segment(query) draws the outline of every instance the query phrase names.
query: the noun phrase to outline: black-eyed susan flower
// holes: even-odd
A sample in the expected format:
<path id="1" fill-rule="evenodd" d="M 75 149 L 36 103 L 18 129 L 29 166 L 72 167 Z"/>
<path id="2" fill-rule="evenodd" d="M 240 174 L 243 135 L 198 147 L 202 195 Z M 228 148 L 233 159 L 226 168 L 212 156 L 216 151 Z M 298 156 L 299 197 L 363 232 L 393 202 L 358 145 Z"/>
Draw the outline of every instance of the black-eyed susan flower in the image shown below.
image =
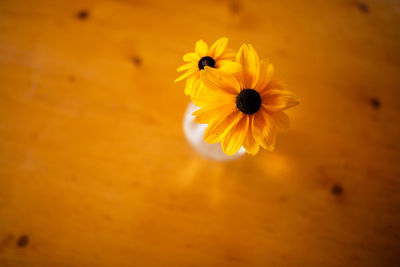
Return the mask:
<path id="1" fill-rule="evenodd" d="M 207 67 L 218 69 L 230 73 L 239 72 L 241 68 L 239 64 L 234 61 L 235 53 L 232 49 L 227 49 L 228 38 L 224 37 L 217 40 L 209 49 L 207 44 L 202 40 L 197 41 L 195 45 L 195 51 L 188 53 L 183 56 L 184 61 L 189 62 L 176 69 L 179 71 L 185 71 L 185 73 L 178 77 L 175 81 L 176 82 L 186 79 L 185 94 L 194 97 L 201 93 L 202 89 L 204 89 L 200 79 L 200 73 Z"/>
<path id="2" fill-rule="evenodd" d="M 272 80 L 274 69 L 272 64 L 265 60 L 259 61 L 258 55 L 251 45 L 242 45 L 236 56 L 236 61 L 242 65 L 242 71 L 236 74 L 230 74 L 220 70 L 207 67 L 201 73 L 201 79 L 205 86 L 209 88 L 207 95 L 202 95 L 201 99 L 197 99 L 201 108 L 193 113 L 195 117 L 195 122 L 208 125 L 204 135 L 204 140 L 209 143 L 221 142 L 223 150 L 227 155 L 233 155 L 243 146 L 249 154 L 257 154 L 260 146 L 273 152 L 278 130 L 289 127 L 289 118 L 283 111 L 298 104 L 298 99 L 293 93 L 283 89 L 283 84 Z"/>

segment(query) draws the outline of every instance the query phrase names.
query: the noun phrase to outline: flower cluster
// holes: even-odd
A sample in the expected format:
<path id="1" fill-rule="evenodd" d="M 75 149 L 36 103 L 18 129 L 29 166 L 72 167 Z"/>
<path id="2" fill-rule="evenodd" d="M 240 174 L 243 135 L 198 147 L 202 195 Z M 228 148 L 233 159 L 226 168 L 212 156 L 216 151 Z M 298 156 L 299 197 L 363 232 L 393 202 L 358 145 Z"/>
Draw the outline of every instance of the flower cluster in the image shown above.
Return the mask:
<path id="1" fill-rule="evenodd" d="M 195 122 L 208 125 L 204 135 L 204 140 L 209 143 L 221 142 L 224 153 L 231 155 L 235 153 L 243 146 L 248 153 L 254 155 L 258 152 L 260 146 L 269 151 L 273 151 L 275 146 L 277 132 L 289 127 L 289 118 L 283 111 L 300 103 L 298 99 L 292 92 L 285 90 L 283 83 L 272 79 L 274 72 L 274 66 L 267 60 L 259 60 L 257 53 L 251 45 L 243 44 L 237 53 L 227 48 L 228 38 L 220 38 L 209 49 L 205 42 L 201 40 L 196 43 L 194 52 L 188 53 L 183 56 L 183 60 L 189 62 L 177 69 L 186 72 L 174 81 L 186 80 L 185 92 L 200 109 L 194 112 Z"/>

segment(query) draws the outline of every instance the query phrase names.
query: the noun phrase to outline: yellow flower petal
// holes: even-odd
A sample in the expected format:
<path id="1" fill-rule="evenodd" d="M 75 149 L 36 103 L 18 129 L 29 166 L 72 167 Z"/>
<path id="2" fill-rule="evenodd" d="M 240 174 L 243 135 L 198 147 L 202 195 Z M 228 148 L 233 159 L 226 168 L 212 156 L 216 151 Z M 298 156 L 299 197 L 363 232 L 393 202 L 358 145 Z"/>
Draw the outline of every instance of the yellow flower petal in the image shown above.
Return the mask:
<path id="1" fill-rule="evenodd" d="M 192 93 L 190 95 L 191 98 L 199 99 L 199 95 L 204 95 L 205 85 L 201 82 L 200 75 L 196 75 L 198 76 L 196 82 L 194 83 Z"/>
<path id="2" fill-rule="evenodd" d="M 270 82 L 272 78 L 274 71 L 274 69 L 273 64 L 266 60 L 262 60 L 260 63 L 260 67 L 258 81 L 255 88 L 258 92 L 261 92 Z"/>
<path id="3" fill-rule="evenodd" d="M 235 60 L 236 54 L 235 50 L 231 49 L 227 48 L 229 49 L 227 49 L 219 56 L 218 60 L 231 60 L 231 61 Z"/>
<path id="4" fill-rule="evenodd" d="M 272 90 L 267 90 L 263 96 L 262 94 L 262 104 L 264 108 L 268 110 L 273 112 L 280 111 L 287 109 L 296 105 L 299 104 L 299 101 L 295 94 L 289 91 L 285 90 L 271 89 Z"/>
<path id="5" fill-rule="evenodd" d="M 189 62 L 191 61 L 198 62 L 200 58 L 199 57 L 196 53 L 192 52 L 184 54 L 183 59 L 184 61 Z"/>
<path id="6" fill-rule="evenodd" d="M 213 68 L 208 67 L 206 66 L 204 70 L 200 72 L 200 75 L 201 79 L 205 86 L 213 90 L 217 90 L 217 91 L 221 90 L 231 94 L 237 95 L 240 91 L 240 85 L 236 77 L 231 74 L 224 72 L 224 71 Z"/>
<path id="7" fill-rule="evenodd" d="M 279 130 L 283 130 L 289 128 L 290 126 L 290 120 L 289 118 L 284 112 L 280 111 L 278 112 L 271 112 L 270 115 L 274 121 L 274 123 Z"/>
<path id="8" fill-rule="evenodd" d="M 283 90 L 288 87 L 287 86 L 286 83 L 282 81 L 272 80 L 267 85 L 267 86 L 262 89 L 258 90 L 261 96 L 265 94 L 268 90 L 276 89 L 277 90 Z"/>
<path id="9" fill-rule="evenodd" d="M 214 104 L 229 103 L 233 106 L 235 105 L 236 101 L 236 96 L 225 92 L 220 90 L 213 90 L 207 87 L 201 82 L 199 87 L 197 88 L 195 93 L 191 96 L 192 98 L 192 102 L 196 104 L 197 106 L 202 107 L 206 107 L 206 106 Z"/>
<path id="10" fill-rule="evenodd" d="M 180 76 L 174 81 L 175 83 L 185 79 L 186 78 L 195 72 L 194 70 L 190 69 L 188 70 L 183 74 Z"/>
<path id="11" fill-rule="evenodd" d="M 191 115 L 196 116 L 194 120 L 197 123 L 203 124 L 207 124 L 218 117 L 219 119 L 223 120 L 225 116 L 233 112 L 232 105 L 228 103 L 229 104 L 210 105 L 204 108 L 202 108 L 196 111 Z"/>
<path id="12" fill-rule="evenodd" d="M 241 65 L 239 63 L 229 60 L 218 60 L 216 63 L 215 67 L 218 69 L 222 70 L 229 73 L 237 73 L 241 71 L 242 69 Z"/>
<path id="13" fill-rule="evenodd" d="M 178 73 L 179 72 L 181 71 L 190 69 L 194 68 L 195 65 L 192 63 L 189 63 L 185 64 L 177 68 Z"/>
<path id="14" fill-rule="evenodd" d="M 203 40 L 200 40 L 196 42 L 195 48 L 195 52 L 199 57 L 199 59 L 207 55 L 208 50 L 208 46 L 207 45 Z"/>
<path id="15" fill-rule="evenodd" d="M 247 133 L 243 143 L 243 147 L 244 147 L 248 154 L 254 155 L 258 153 L 260 147 L 259 145 L 254 138 L 252 133 L 253 115 L 249 115 L 249 124 Z"/>
<path id="16" fill-rule="evenodd" d="M 259 73 L 259 59 L 257 54 L 253 47 L 250 45 L 243 44 L 239 50 L 236 56 L 236 62 L 240 63 L 242 66 L 243 70 L 242 72 L 244 85 L 245 89 L 254 89 L 256 84 L 257 84 Z"/>
<path id="17" fill-rule="evenodd" d="M 198 73 L 192 73 L 194 74 L 190 76 L 186 79 L 185 92 L 186 95 L 190 95 L 190 96 L 194 94 L 194 93 L 197 89 L 199 85 L 200 84 L 201 84 L 200 78 Z"/>
<path id="18" fill-rule="evenodd" d="M 264 148 L 267 150 L 273 152 L 275 149 L 277 134 L 278 130 L 277 132 L 276 130 L 271 132 L 271 136 L 268 137 L 268 142 L 267 140 L 268 146 Z"/>
<path id="19" fill-rule="evenodd" d="M 230 111 L 232 113 L 228 114 L 222 114 L 222 113 L 215 117 L 215 119 L 210 122 L 205 132 L 204 136 L 204 140 L 209 143 L 216 143 L 220 141 L 227 133 L 231 128 L 235 126 L 238 121 L 243 117 L 243 115 L 240 111 L 235 108 Z"/>
<path id="20" fill-rule="evenodd" d="M 223 37 L 214 42 L 213 44 L 210 48 L 208 55 L 214 59 L 215 60 L 217 60 L 220 55 L 222 55 L 226 48 L 228 43 L 228 38 L 224 37 Z"/>
<path id="21" fill-rule="evenodd" d="M 266 112 L 261 108 L 253 115 L 252 133 L 254 138 L 257 142 L 259 144 L 264 148 L 266 149 L 270 146 L 271 142 L 271 138 L 275 129 L 276 131 L 275 126 L 273 122 Z"/>
<path id="22" fill-rule="evenodd" d="M 200 80 L 200 82 L 195 91 L 191 96 L 191 100 L 196 106 L 201 107 L 205 107 L 213 103 L 214 103 L 214 96 L 210 96 L 209 91 Z"/>
<path id="23" fill-rule="evenodd" d="M 222 140 L 221 144 L 224 152 L 228 155 L 232 155 L 236 153 L 240 148 L 242 146 L 246 136 L 248 129 L 249 120 L 249 116 L 247 115 L 243 115 L 243 116 L 240 120 L 227 134 Z"/>

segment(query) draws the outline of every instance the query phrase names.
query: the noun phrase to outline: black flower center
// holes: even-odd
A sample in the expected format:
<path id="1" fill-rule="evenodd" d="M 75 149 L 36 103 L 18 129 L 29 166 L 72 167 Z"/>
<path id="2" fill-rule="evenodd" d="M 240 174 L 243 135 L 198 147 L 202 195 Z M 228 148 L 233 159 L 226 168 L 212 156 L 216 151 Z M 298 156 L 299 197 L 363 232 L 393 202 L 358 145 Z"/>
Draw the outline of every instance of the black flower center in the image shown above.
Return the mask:
<path id="1" fill-rule="evenodd" d="M 256 90 L 250 89 L 244 89 L 237 95 L 236 100 L 236 107 L 242 112 L 246 114 L 251 114 L 255 113 L 260 109 L 262 102 L 261 98 L 259 94 Z"/>
<path id="2" fill-rule="evenodd" d="M 215 64 L 215 60 L 212 58 L 208 56 L 204 56 L 206 57 L 201 58 L 198 63 L 199 70 L 205 69 L 203 68 L 206 66 L 208 66 L 214 68 Z"/>

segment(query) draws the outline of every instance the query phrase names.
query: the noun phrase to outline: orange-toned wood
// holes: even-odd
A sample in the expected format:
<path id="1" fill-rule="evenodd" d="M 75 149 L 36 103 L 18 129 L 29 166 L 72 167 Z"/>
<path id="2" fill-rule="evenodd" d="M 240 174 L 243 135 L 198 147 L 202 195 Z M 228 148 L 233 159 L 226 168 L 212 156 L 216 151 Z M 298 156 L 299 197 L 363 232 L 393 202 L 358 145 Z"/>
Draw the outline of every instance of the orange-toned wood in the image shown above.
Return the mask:
<path id="1" fill-rule="evenodd" d="M 339 1 L 284 0 L 264 1 L 46 1 L 24 1 L 2 0 L 0 8 L 0 266 L 395 266 L 400 265 L 400 169 L 399 165 L 400 3 L 391 0 Z M 237 48 L 244 42 L 252 43 L 262 57 L 270 58 L 275 65 L 278 77 L 285 79 L 302 100 L 301 105 L 289 111 L 293 127 L 279 136 L 275 154 L 263 151 L 254 157 L 246 156 L 235 162 L 223 163 L 210 162 L 196 154 L 186 142 L 181 129 L 182 115 L 189 100 L 183 93 L 184 83 L 173 84 L 183 54 L 192 50 L 195 41 L 201 38 L 210 43 L 222 36 L 230 37 L 230 47 Z"/>

